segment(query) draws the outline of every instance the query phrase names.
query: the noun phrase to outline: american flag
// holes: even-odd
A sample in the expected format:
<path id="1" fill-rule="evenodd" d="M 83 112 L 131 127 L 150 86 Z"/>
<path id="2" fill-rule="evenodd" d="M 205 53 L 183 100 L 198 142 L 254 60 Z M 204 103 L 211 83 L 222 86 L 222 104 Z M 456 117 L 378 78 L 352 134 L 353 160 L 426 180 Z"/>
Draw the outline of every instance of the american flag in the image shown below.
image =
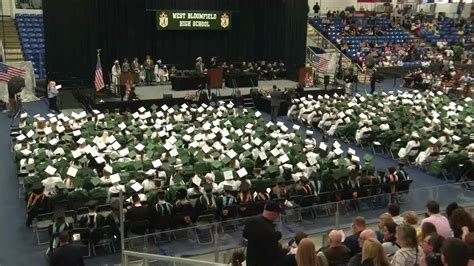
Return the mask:
<path id="1" fill-rule="evenodd" d="M 16 76 L 24 77 L 24 76 L 26 72 L 23 70 L 22 69 L 6 65 L 7 64 L 0 63 L 0 81 L 10 82 L 8 81 L 12 80 L 10 79 Z"/>
<path id="2" fill-rule="evenodd" d="M 104 86 L 103 74 L 100 60 L 99 53 L 97 56 L 97 61 L 95 73 L 95 85 L 96 91 L 99 91 L 104 88 L 105 84 Z"/>
<path id="3" fill-rule="evenodd" d="M 312 64 L 315 69 L 319 72 L 323 72 L 324 73 L 328 72 L 329 60 L 325 58 L 315 54 L 313 54 L 312 59 Z"/>

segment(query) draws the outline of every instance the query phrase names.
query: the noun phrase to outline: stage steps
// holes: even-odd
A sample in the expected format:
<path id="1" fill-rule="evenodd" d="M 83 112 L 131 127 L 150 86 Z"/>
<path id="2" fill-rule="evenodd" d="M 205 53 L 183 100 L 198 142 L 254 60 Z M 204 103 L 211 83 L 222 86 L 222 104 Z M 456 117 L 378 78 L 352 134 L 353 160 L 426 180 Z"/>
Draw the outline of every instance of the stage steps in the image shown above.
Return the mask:
<path id="1" fill-rule="evenodd" d="M 20 62 L 24 61 L 23 53 L 21 49 L 21 46 L 17 30 L 15 24 L 14 20 L 10 17 L 3 17 L 0 21 L 0 38 L 3 42 L 4 49 L 5 53 L 5 62 Z"/>

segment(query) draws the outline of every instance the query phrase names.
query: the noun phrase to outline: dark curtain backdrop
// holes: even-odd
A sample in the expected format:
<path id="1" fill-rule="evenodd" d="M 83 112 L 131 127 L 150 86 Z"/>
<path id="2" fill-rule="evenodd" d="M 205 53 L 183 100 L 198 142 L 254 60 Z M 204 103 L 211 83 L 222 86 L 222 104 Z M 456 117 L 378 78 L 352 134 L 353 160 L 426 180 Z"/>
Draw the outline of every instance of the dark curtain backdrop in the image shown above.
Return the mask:
<path id="1" fill-rule="evenodd" d="M 96 62 L 96 49 L 101 49 L 101 60 L 106 81 L 114 59 L 133 59 L 136 55 L 142 63 L 146 55 L 151 55 L 154 60 L 160 59 L 167 64 L 175 64 L 181 69 L 194 68 L 194 59 L 200 55 L 207 61 L 214 55 L 218 56 L 219 61 L 236 62 L 255 60 L 284 60 L 290 70 L 295 70 L 305 64 L 306 25 L 308 8 L 307 0 L 201 0 L 197 1 L 179 0 L 43 0 L 43 12 L 45 28 L 46 60 L 47 71 L 59 79 L 93 79 Z M 232 28 L 228 31 L 157 31 L 155 9 L 212 10 L 232 10 Z"/>

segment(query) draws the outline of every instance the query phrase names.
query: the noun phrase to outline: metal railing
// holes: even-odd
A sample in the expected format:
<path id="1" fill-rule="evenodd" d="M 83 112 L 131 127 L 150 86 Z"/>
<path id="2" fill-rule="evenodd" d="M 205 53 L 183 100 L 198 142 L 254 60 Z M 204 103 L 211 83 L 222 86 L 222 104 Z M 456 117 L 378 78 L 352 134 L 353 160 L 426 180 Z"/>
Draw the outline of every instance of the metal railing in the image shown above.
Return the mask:
<path id="1" fill-rule="evenodd" d="M 296 208 L 297 207 L 287 208 L 286 214 L 281 216 L 276 223 L 276 227 L 282 234 L 283 243 L 293 237 L 296 231 L 304 231 L 319 246 L 325 244 L 327 231 L 331 229 L 349 229 L 354 217 L 360 215 L 367 218 L 369 227 L 376 227 L 379 214 L 386 212 L 387 205 L 395 202 L 401 205 L 402 211 L 411 210 L 424 214 L 425 205 L 428 200 L 437 200 L 443 208 L 454 201 L 463 206 L 472 206 L 474 202 L 474 192 L 465 189 L 468 183 L 457 183 L 422 188 L 401 192 L 368 196 L 354 199 Z M 125 252 L 133 251 L 134 257 L 146 258 L 140 255 L 158 254 L 167 258 L 192 258 L 200 261 L 228 263 L 234 250 L 245 249 L 245 241 L 242 237 L 244 228 L 247 221 L 253 218 L 249 217 L 219 222 L 198 221 L 193 226 L 150 234 L 125 238 L 123 243 Z M 328 200 L 336 194 L 329 192 L 326 196 Z M 156 256 L 157 261 L 165 261 Z"/>
<path id="2" fill-rule="evenodd" d="M 4 41 L 0 40 L 0 56 L 1 58 L 0 62 L 4 62 L 6 61 L 5 56 L 5 52 L 3 44 L 3 42 Z"/>
<path id="3" fill-rule="evenodd" d="M 352 61 L 352 59 L 350 58 L 345 54 L 333 43 L 329 40 L 315 27 L 308 22 L 308 23 L 314 30 L 317 36 L 314 38 L 313 37 L 313 41 L 318 44 L 319 42 L 320 44 L 322 49 L 333 49 L 337 51 L 341 56 L 342 53 L 343 58 L 349 62 L 351 62 L 351 65 L 357 67 L 361 72 L 362 70 L 361 66 L 360 66 Z M 322 41 L 318 42 L 315 38 L 318 38 L 318 37 L 322 39 L 320 40 Z"/>
<path id="4" fill-rule="evenodd" d="M 153 254 L 149 254 L 136 252 L 132 251 L 124 251 L 123 254 L 125 258 L 124 265 L 141 265 L 145 266 L 152 265 L 159 263 L 159 265 L 164 265 L 165 262 L 170 263 L 165 265 L 182 266 L 225 266 L 229 264 L 216 263 L 184 258 L 173 257 Z"/>

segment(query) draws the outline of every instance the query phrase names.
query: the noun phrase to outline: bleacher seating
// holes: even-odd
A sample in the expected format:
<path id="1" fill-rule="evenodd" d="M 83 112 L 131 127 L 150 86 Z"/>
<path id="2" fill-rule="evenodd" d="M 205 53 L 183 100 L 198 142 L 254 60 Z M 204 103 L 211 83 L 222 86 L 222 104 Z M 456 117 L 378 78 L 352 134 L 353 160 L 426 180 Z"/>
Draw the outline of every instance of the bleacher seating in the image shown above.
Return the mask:
<path id="1" fill-rule="evenodd" d="M 25 60 L 30 61 L 33 63 L 34 72 L 37 79 L 43 78 L 46 72 L 45 65 L 45 53 L 44 32 L 43 19 L 42 15 L 32 14 L 16 14 L 15 18 L 17 30 L 19 34 L 20 39 Z"/>
<path id="2" fill-rule="evenodd" d="M 341 32 L 344 28 L 341 17 L 331 17 L 329 25 L 325 24 L 321 18 L 311 18 L 309 23 L 323 34 L 327 36 L 328 39 L 336 45 L 340 45 L 340 42 L 343 41 L 348 44 L 348 48 L 345 52 L 347 56 L 356 61 L 357 53 L 361 52 L 365 59 L 369 52 L 364 50 L 361 46 L 361 42 L 369 42 L 377 44 L 375 50 L 379 53 L 383 51 L 388 43 L 397 44 L 401 44 L 407 41 L 415 40 L 414 36 L 399 28 L 389 28 L 390 21 L 388 17 L 377 17 L 375 21 L 375 26 L 383 28 L 384 34 L 382 35 L 370 35 L 366 34 L 355 36 L 342 35 Z M 364 29 L 370 29 L 366 19 L 362 18 L 355 18 Z M 411 61 L 409 62 L 403 62 L 403 65 L 420 65 L 421 61 Z"/>
<path id="3" fill-rule="evenodd" d="M 420 31 L 420 37 L 424 38 L 432 44 L 436 44 L 440 40 L 445 40 L 449 44 L 453 44 L 461 42 L 462 38 L 465 38 L 465 43 L 470 42 L 470 33 L 474 32 L 473 25 L 471 24 L 466 25 L 463 36 L 458 34 L 458 28 L 454 27 L 454 19 L 446 17 L 443 21 L 436 23 L 439 27 L 439 34 L 434 34 L 434 33 L 424 29 Z"/>

